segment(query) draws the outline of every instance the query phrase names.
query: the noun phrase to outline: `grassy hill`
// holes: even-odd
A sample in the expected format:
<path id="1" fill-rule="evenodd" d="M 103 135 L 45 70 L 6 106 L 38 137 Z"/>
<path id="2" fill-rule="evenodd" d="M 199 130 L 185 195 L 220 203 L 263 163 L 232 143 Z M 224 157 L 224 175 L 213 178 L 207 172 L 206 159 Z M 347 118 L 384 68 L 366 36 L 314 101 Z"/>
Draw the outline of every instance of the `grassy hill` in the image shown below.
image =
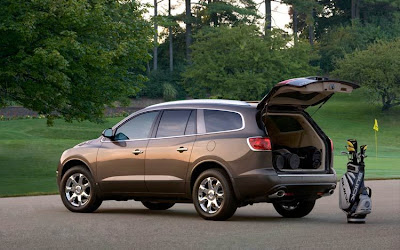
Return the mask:
<path id="1" fill-rule="evenodd" d="M 352 94 L 339 94 L 335 95 L 319 110 L 315 113 L 312 117 L 333 141 L 335 150 L 334 167 L 340 176 L 345 172 L 347 157 L 340 154 L 341 151 L 345 151 L 346 139 L 357 139 L 359 145 L 368 144 L 366 163 L 366 178 L 372 179 L 389 178 L 400 178 L 400 107 L 396 107 L 391 110 L 383 112 L 380 110 L 380 106 L 368 99 L 368 96 L 361 91 L 356 91 Z M 378 119 L 379 131 L 377 134 L 378 142 L 378 158 L 376 158 L 375 135 L 373 128 L 374 123 L 374 119 Z M 311 114 L 316 111 L 317 107 L 314 107 L 307 111 Z"/>
<path id="2" fill-rule="evenodd" d="M 5 121 L 0 121 L 0 196 L 47 193 L 57 192 L 55 173 L 59 158 L 64 150 L 71 147 L 84 140 L 98 137 L 103 129 L 110 127 L 122 118 L 108 118 L 105 124 L 96 124 L 85 122 L 72 124 L 57 120 L 54 127 L 46 127 L 45 119 L 29 119 Z M 347 158 L 339 153 L 344 150 L 346 138 L 356 138 L 360 144 L 369 144 L 368 156 L 366 160 L 367 168 L 366 178 L 400 178 L 400 108 L 393 109 L 388 112 L 382 113 L 377 105 L 368 101 L 359 91 L 351 95 L 336 95 L 312 116 L 334 142 L 335 150 L 335 158 L 334 165 L 340 177 L 344 172 Z M 380 130 L 378 134 L 379 145 L 378 152 L 379 157 L 375 159 L 375 147 L 373 126 L 374 118 L 378 119 Z M 311 115 L 317 109 L 314 107 L 308 110 Z"/>

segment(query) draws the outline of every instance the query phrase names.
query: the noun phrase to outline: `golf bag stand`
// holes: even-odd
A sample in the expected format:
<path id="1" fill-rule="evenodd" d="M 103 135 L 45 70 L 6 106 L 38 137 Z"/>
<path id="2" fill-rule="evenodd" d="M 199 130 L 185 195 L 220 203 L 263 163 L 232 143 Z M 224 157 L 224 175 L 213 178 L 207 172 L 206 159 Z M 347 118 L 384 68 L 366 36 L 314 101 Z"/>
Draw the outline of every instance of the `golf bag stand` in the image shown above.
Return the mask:
<path id="1" fill-rule="evenodd" d="M 357 152 L 357 140 L 349 139 L 346 146 L 347 152 L 341 152 L 348 155 L 347 171 L 340 180 L 339 187 L 339 206 L 347 215 L 347 219 L 348 223 L 365 223 L 367 214 L 371 213 L 372 204 L 371 200 L 372 190 L 364 185 L 365 168 L 364 158 L 366 157 L 365 152 L 368 146 L 363 144 L 360 148 L 360 152 Z"/>

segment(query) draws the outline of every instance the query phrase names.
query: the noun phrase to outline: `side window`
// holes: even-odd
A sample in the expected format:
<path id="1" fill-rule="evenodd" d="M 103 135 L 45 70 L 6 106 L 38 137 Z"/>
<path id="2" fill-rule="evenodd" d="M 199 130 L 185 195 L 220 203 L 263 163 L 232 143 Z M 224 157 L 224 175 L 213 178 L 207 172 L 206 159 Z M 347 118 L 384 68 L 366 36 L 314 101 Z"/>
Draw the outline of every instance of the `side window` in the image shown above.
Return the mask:
<path id="1" fill-rule="evenodd" d="M 196 134 L 197 132 L 197 121 L 196 117 L 197 115 L 196 110 L 194 110 L 192 111 L 187 124 L 185 132 L 185 135 L 189 135 Z"/>
<path id="2" fill-rule="evenodd" d="M 183 135 L 185 134 L 185 130 L 187 126 L 188 121 L 191 114 L 192 110 L 167 110 L 163 112 L 158 128 L 158 130 L 156 136 L 157 137 L 161 137 L 178 136 Z"/>
<path id="3" fill-rule="evenodd" d="M 122 125 L 117 129 L 115 136 L 115 140 L 141 139 L 148 138 L 150 135 L 150 131 L 152 127 L 152 125 L 157 116 L 159 112 L 157 111 L 153 111 L 155 112 L 150 112 L 139 115 L 133 118 Z"/>
<path id="4" fill-rule="evenodd" d="M 238 113 L 226 111 L 210 110 L 204 110 L 204 116 L 206 131 L 207 133 L 211 132 L 215 132 L 231 130 L 238 129 L 242 127 L 242 119 L 241 117 Z"/>

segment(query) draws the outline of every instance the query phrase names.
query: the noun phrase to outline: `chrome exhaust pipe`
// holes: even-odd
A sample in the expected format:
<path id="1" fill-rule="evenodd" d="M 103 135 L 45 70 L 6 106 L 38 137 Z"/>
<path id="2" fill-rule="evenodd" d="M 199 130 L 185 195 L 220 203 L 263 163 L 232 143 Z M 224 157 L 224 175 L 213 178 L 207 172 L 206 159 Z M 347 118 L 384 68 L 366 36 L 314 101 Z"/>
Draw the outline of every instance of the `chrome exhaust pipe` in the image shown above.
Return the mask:
<path id="1" fill-rule="evenodd" d="M 281 198 L 285 196 L 285 192 L 284 190 L 281 190 L 277 191 L 278 192 L 272 194 L 267 197 L 273 199 L 276 198 Z"/>
<path id="2" fill-rule="evenodd" d="M 334 189 L 330 189 L 330 190 L 324 193 L 321 193 L 320 197 L 321 195 L 321 197 L 328 196 L 332 195 L 334 193 Z"/>

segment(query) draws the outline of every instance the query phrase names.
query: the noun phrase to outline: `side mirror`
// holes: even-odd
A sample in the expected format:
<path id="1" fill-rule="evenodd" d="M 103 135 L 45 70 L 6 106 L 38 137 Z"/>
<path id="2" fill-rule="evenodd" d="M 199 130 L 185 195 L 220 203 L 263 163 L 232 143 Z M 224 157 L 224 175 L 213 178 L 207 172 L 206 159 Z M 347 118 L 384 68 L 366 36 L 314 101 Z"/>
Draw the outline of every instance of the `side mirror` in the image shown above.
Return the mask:
<path id="1" fill-rule="evenodd" d="M 113 138 L 113 130 L 110 128 L 106 129 L 102 132 L 102 134 L 103 136 L 107 138 L 111 138 L 109 139 Z"/>

